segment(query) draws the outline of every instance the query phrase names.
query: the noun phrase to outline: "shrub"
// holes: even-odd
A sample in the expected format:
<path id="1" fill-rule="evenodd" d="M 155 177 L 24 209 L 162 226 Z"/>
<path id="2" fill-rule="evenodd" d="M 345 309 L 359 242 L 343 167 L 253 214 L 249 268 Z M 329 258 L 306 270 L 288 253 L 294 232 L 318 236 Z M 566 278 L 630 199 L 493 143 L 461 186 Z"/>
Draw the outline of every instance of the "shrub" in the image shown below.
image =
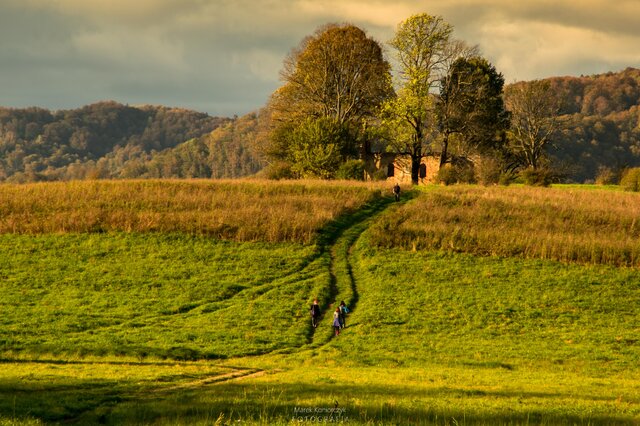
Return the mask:
<path id="1" fill-rule="evenodd" d="M 303 178 L 316 178 L 329 179 L 334 178 L 343 158 L 352 154 L 353 141 L 346 126 L 328 118 L 308 119 L 300 124 L 289 136 L 289 158 L 292 164 L 292 170 Z"/>
<path id="2" fill-rule="evenodd" d="M 364 161 L 360 160 L 355 160 L 351 159 L 341 164 L 336 173 L 336 178 L 340 179 L 351 180 L 364 180 Z"/>
<path id="3" fill-rule="evenodd" d="M 384 181 L 388 179 L 387 171 L 384 167 L 374 172 L 371 176 L 372 180 L 375 181 Z"/>
<path id="4" fill-rule="evenodd" d="M 457 182 L 456 172 L 453 166 L 449 165 L 445 165 L 438 171 L 436 180 L 441 183 L 445 185 L 451 185 Z"/>
<path id="5" fill-rule="evenodd" d="M 619 183 L 621 178 L 621 174 L 619 170 L 615 170 L 611 168 L 604 166 L 600 166 L 598 169 L 595 181 L 596 184 L 601 185 L 614 185 Z"/>
<path id="6" fill-rule="evenodd" d="M 490 185 L 499 183 L 503 173 L 503 169 L 501 161 L 493 157 L 484 157 L 479 161 L 477 162 L 474 168 L 476 181 L 483 185 Z"/>
<path id="7" fill-rule="evenodd" d="M 270 165 L 265 169 L 265 173 L 267 178 L 272 180 L 291 179 L 298 178 L 292 170 L 291 165 L 292 164 L 283 161 L 277 162 Z"/>
<path id="8" fill-rule="evenodd" d="M 460 164 L 446 165 L 439 170 L 436 179 L 437 181 L 446 185 L 451 185 L 457 183 L 474 183 L 475 181 L 474 170 L 472 165 L 465 163 Z"/>
<path id="9" fill-rule="evenodd" d="M 523 171 L 520 174 L 525 184 L 531 186 L 539 186 L 546 187 L 552 184 L 553 178 L 553 174 L 547 169 L 538 169 L 528 168 Z"/>
<path id="10" fill-rule="evenodd" d="M 620 184 L 624 190 L 636 192 L 640 191 L 640 168 L 633 168 L 625 170 L 622 176 L 620 182 Z"/>
<path id="11" fill-rule="evenodd" d="M 501 185 L 507 186 L 514 182 L 516 178 L 516 175 L 512 172 L 506 171 L 508 172 L 502 172 L 499 177 L 498 183 Z"/>

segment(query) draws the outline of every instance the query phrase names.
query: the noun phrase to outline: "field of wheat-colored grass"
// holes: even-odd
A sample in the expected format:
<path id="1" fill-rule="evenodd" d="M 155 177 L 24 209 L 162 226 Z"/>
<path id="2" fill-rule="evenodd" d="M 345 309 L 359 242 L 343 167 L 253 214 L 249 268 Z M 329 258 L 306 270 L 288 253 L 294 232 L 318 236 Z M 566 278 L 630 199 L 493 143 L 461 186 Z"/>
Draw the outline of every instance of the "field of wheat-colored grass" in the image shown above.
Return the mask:
<path id="1" fill-rule="evenodd" d="M 554 188 L 457 186 L 453 187 L 435 187 L 422 193 L 392 216 L 388 216 L 373 226 L 374 244 L 381 247 L 403 247 L 409 249 L 433 249 L 487 255 L 549 259 L 587 264 L 605 264 L 619 266 L 640 266 L 640 195 L 608 190 L 585 190 L 573 188 Z"/>
<path id="2" fill-rule="evenodd" d="M 123 231 L 128 232 L 178 232 L 238 241 L 297 242 L 310 243 L 320 228 L 343 213 L 356 209 L 380 194 L 380 185 L 360 183 L 311 181 L 279 182 L 254 180 L 182 181 L 137 180 L 133 181 L 78 181 L 16 185 L 6 184 L 0 185 L 0 233 L 21 233 L 32 234 Z"/>

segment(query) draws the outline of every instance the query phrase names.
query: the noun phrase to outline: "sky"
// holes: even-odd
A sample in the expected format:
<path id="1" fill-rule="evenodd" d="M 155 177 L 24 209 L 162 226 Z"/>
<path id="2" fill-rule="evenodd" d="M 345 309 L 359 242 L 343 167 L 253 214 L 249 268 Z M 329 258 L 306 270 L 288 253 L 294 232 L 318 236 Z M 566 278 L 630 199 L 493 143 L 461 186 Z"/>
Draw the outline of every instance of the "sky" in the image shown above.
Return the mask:
<path id="1" fill-rule="evenodd" d="M 131 105 L 152 104 L 186 108 L 221 116 L 243 115 L 264 106 L 270 94 L 282 84 L 279 74 L 286 54 L 320 26 L 329 23 L 354 23 L 383 44 L 391 39 L 398 24 L 417 12 L 441 16 L 455 28 L 454 36 L 479 47 L 482 53 L 504 76 L 507 83 L 561 75 L 588 75 L 640 66 L 640 0 L 294 0 L 0 0 L 0 105 L 10 107 L 39 106 L 55 110 L 75 108 L 102 100 L 112 100 Z M 386 47 L 386 53 L 391 58 L 393 49 Z"/>

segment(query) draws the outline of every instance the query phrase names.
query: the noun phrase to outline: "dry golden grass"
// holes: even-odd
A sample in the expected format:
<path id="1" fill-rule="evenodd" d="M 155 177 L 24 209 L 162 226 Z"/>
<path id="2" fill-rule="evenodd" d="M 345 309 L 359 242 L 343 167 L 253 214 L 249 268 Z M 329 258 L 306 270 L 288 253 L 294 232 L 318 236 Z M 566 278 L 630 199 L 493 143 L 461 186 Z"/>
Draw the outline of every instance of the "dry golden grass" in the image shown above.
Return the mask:
<path id="1" fill-rule="evenodd" d="M 374 243 L 384 247 L 400 246 L 410 249 L 439 249 L 484 255 L 513 256 L 549 259 L 590 264 L 607 264 L 621 266 L 640 266 L 640 195 L 607 190 L 587 190 L 574 188 L 489 187 L 457 186 L 430 190 L 402 208 L 397 214 L 378 223 L 373 227 Z"/>
<path id="2" fill-rule="evenodd" d="M 356 209 L 380 193 L 380 186 L 362 183 L 307 181 L 282 182 L 251 180 L 181 180 L 133 180 L 129 181 L 77 181 L 18 185 L 6 184 L 0 185 L 0 233 L 29 233 L 33 234 L 79 232 L 181 232 L 207 235 L 236 241 L 311 242 L 320 228 L 344 212 Z"/>

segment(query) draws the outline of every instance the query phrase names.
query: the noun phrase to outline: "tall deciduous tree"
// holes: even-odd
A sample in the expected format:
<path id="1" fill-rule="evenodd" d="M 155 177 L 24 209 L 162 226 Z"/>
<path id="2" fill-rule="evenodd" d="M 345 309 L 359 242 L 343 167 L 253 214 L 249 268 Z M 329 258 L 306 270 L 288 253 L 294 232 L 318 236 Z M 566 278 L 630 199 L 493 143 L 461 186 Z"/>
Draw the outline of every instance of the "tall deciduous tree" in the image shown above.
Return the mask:
<path id="1" fill-rule="evenodd" d="M 550 83 L 542 80 L 510 85 L 505 92 L 505 103 L 511 114 L 511 127 L 509 133 L 509 150 L 518 166 L 535 170 L 541 167 L 546 156 L 548 147 L 552 144 L 555 135 L 560 125 L 559 117 L 560 103 L 552 91 Z"/>
<path id="2" fill-rule="evenodd" d="M 427 153 L 429 138 L 436 129 L 432 91 L 443 77 L 452 61 L 459 53 L 455 47 L 459 45 L 453 42 L 452 37 L 453 28 L 440 17 L 426 14 L 417 14 L 399 24 L 394 38 L 389 43 L 395 49 L 399 67 L 399 88 L 397 97 L 385 105 L 384 114 L 391 126 L 399 130 L 394 136 L 397 152 L 410 156 L 412 183 L 418 183 L 420 163 L 423 156 Z"/>
<path id="3" fill-rule="evenodd" d="M 442 142 L 440 165 L 444 165 L 448 160 L 449 138 L 454 134 L 458 135 L 464 149 L 479 152 L 484 152 L 501 147 L 505 139 L 505 133 L 509 125 L 509 115 L 505 108 L 502 96 L 504 83 L 504 77 L 485 59 L 478 56 L 469 58 L 461 57 L 454 62 L 445 77 L 441 80 L 440 94 L 435 102 Z"/>
<path id="4" fill-rule="evenodd" d="M 292 51 L 285 61 L 281 76 L 285 84 L 272 95 L 269 104 L 272 119 L 271 146 L 268 152 L 273 159 L 292 157 L 288 151 L 297 147 L 288 145 L 287 134 L 293 131 L 303 122 L 308 129 L 312 127 L 308 120 L 329 120 L 341 129 L 349 129 L 350 141 L 342 139 L 345 143 L 354 145 L 358 141 L 365 122 L 373 118 L 383 102 L 393 95 L 390 73 L 390 65 L 384 58 L 381 46 L 358 27 L 349 24 L 341 25 L 332 24 L 321 28 L 313 35 L 304 39 L 298 47 Z M 339 152 L 343 153 L 352 151 L 339 146 Z"/>

